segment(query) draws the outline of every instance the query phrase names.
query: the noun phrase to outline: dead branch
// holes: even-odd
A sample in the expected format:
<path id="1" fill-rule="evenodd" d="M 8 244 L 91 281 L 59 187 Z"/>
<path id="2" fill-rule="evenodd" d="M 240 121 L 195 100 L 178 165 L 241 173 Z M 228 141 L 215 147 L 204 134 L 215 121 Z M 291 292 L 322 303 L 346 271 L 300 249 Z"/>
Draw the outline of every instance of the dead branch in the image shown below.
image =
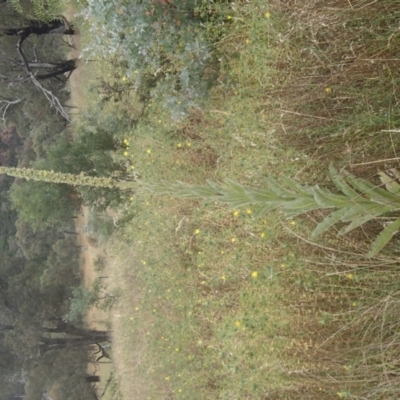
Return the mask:
<path id="1" fill-rule="evenodd" d="M 11 105 L 17 104 L 23 100 L 20 99 L 18 99 L 13 101 L 7 100 L 0 100 L 0 113 L 2 113 L 0 118 L 3 122 L 4 127 L 6 128 L 6 121 L 5 117 L 8 109 Z"/>
<path id="2" fill-rule="evenodd" d="M 51 107 L 56 109 L 66 121 L 66 122 L 71 123 L 71 120 L 67 113 L 64 109 L 59 100 L 51 91 L 43 87 L 32 72 L 26 57 L 23 51 L 22 46 L 23 41 L 27 38 L 27 35 L 22 35 L 18 41 L 16 47 L 19 55 L 23 64 L 25 70 L 27 74 L 33 83 L 36 87 L 38 89 L 42 92 L 50 104 Z"/>

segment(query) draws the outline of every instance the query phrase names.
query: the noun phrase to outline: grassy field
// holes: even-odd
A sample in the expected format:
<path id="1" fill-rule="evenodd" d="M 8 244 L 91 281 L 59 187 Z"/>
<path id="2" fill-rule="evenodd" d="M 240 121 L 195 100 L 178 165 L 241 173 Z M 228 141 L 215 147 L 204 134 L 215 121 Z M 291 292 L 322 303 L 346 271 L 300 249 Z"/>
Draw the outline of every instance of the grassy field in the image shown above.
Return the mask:
<path id="1" fill-rule="evenodd" d="M 109 236 L 107 270 L 112 277 L 111 287 L 123 291 L 118 304 L 112 309 L 114 362 L 116 371 L 115 398 L 128 399 L 396 399 L 400 398 L 398 323 L 399 287 L 398 237 L 394 238 L 384 252 L 371 259 L 364 255 L 386 220 L 376 220 L 344 237 L 333 229 L 316 242 L 310 241 L 310 232 L 325 214 L 316 211 L 287 221 L 278 212 L 256 219 L 252 207 L 230 208 L 215 203 L 131 193 L 112 211 L 114 232 Z M 366 1 L 362 0 L 302 1 L 256 1 L 214 4 L 213 12 L 223 17 L 202 24 L 205 34 L 213 43 L 213 53 L 218 61 L 214 86 L 198 106 L 188 108 L 186 117 L 178 119 L 159 96 L 141 99 L 134 93 L 135 74 L 127 74 L 121 59 L 110 63 L 91 62 L 84 66 L 86 112 L 74 122 L 77 126 L 91 122 L 114 131 L 122 147 L 113 155 L 132 174 L 147 182 L 161 181 L 201 183 L 229 178 L 254 187 L 263 187 L 263 177 L 291 176 L 301 183 L 333 187 L 328 174 L 329 163 L 377 183 L 376 172 L 398 166 L 398 61 L 400 0 Z M 99 102 L 110 94 L 109 87 L 121 94 L 113 101 Z M 82 27 L 82 48 L 92 40 L 89 32 Z"/>

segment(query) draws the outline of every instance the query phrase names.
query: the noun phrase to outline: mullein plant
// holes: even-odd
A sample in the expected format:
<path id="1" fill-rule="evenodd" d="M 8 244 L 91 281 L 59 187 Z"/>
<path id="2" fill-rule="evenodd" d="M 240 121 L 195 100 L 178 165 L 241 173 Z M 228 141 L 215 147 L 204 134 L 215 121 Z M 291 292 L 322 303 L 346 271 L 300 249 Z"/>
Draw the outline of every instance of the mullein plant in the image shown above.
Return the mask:
<path id="1" fill-rule="evenodd" d="M 90 177 L 83 174 L 77 175 L 32 169 L 0 167 L 0 173 L 20 178 L 55 183 L 64 183 L 76 186 L 85 186 L 118 188 L 122 190 L 146 191 L 156 195 L 167 195 L 180 198 L 195 199 L 224 203 L 232 207 L 250 206 L 257 211 L 253 215 L 260 217 L 273 210 L 280 210 L 286 218 L 292 218 L 310 211 L 325 209 L 331 211 L 327 215 L 314 229 L 311 237 L 315 238 L 336 224 L 343 223 L 337 234 L 343 235 L 371 220 L 397 214 L 400 209 L 400 185 L 395 179 L 399 175 L 396 169 L 379 173 L 382 183 L 385 187 L 377 186 L 368 181 L 356 177 L 346 171 L 341 174 L 331 166 L 330 173 L 333 182 L 341 193 L 334 193 L 327 189 L 316 186 L 301 185 L 291 178 L 283 177 L 276 179 L 269 177 L 265 178 L 266 187 L 260 188 L 254 188 L 248 187 L 229 179 L 221 183 L 209 181 L 204 185 L 191 185 L 181 182 L 172 183 L 163 181 L 158 183 L 147 183 L 139 180 L 135 181 L 125 181 L 107 177 Z M 400 217 L 389 217 L 388 222 L 373 243 L 368 253 L 368 257 L 376 256 L 385 246 L 400 228 Z"/>

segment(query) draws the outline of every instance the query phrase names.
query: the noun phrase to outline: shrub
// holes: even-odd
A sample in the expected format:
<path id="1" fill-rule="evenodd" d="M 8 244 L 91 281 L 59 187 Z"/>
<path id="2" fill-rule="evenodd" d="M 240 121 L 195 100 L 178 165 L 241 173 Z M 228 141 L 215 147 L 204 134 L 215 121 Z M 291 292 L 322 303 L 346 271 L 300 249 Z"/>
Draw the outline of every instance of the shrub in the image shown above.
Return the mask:
<path id="1" fill-rule="evenodd" d="M 143 94 L 143 90 L 150 91 L 153 97 L 161 97 L 166 107 L 171 111 L 174 118 L 178 119 L 184 116 L 189 108 L 198 105 L 199 100 L 205 97 L 210 78 L 205 77 L 205 70 L 213 64 L 212 46 L 205 38 L 204 30 L 201 23 L 205 19 L 200 15 L 212 15 L 209 6 L 206 14 L 201 12 L 206 2 L 187 1 L 174 3 L 168 0 L 143 0 L 105 1 L 89 0 L 87 6 L 81 14 L 90 21 L 94 42 L 84 50 L 89 56 L 102 55 L 107 58 L 114 56 L 127 61 L 126 75 L 134 80 L 136 88 Z M 211 75 L 207 72 L 207 77 Z"/>

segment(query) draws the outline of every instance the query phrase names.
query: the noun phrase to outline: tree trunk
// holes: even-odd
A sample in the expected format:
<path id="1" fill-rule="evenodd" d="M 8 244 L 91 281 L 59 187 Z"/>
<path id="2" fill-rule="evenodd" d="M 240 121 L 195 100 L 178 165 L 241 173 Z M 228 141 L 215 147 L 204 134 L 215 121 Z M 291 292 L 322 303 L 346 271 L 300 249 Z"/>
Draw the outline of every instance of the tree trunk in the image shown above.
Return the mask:
<path id="1" fill-rule="evenodd" d="M 110 339 L 108 332 L 102 331 L 97 331 L 97 334 L 85 337 L 59 338 L 41 337 L 39 340 L 39 351 L 42 356 L 46 351 L 56 350 L 70 348 L 82 347 L 91 345 L 100 341 L 109 341 Z"/>
<path id="2" fill-rule="evenodd" d="M 41 329 L 42 335 L 39 339 L 39 344 L 40 354 L 43 354 L 47 351 L 66 348 L 72 348 L 91 345 L 96 343 L 110 340 L 110 331 L 102 331 L 90 329 L 80 328 L 65 322 L 61 320 L 57 320 L 57 326 L 54 328 L 46 328 L 44 327 Z M 73 337 L 58 337 L 56 338 L 44 335 L 46 334 L 63 333 Z"/>
<path id="3" fill-rule="evenodd" d="M 3 29 L 0 32 L 1 34 L 9 36 L 18 36 L 24 39 L 33 34 L 37 35 L 50 34 L 55 34 L 72 35 L 76 33 L 73 27 L 69 25 L 68 21 L 62 18 L 53 20 L 48 23 L 42 21 L 36 20 L 28 20 L 29 25 L 24 27 Z"/>

